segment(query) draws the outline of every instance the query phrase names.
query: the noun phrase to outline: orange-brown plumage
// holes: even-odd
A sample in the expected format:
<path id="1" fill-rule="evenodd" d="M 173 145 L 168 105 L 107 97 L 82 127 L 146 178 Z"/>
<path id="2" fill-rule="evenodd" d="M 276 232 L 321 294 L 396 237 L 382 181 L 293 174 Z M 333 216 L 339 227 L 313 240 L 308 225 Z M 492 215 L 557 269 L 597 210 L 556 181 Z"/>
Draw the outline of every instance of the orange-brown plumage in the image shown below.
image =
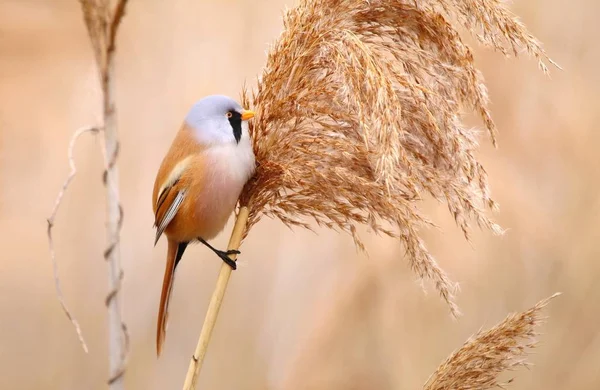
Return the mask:
<path id="1" fill-rule="evenodd" d="M 162 185 L 177 163 L 181 161 L 187 157 L 195 155 L 200 153 L 204 147 L 196 141 L 193 137 L 192 131 L 188 125 L 184 123 L 174 138 L 170 148 L 164 158 L 159 169 L 155 180 L 152 199 L 154 212 L 156 213 L 156 203 L 159 189 Z"/>
<path id="2" fill-rule="evenodd" d="M 155 243 L 163 233 L 168 241 L 167 258 L 157 322 L 157 354 L 160 354 L 165 335 L 169 301 L 176 267 L 188 243 L 199 240 L 210 248 L 235 269 L 235 264 L 225 256 L 225 252 L 214 249 L 205 241 L 214 238 L 224 227 L 234 209 L 243 186 L 254 171 L 254 157 L 245 121 L 253 116 L 253 112 L 242 110 L 238 104 L 228 98 L 216 96 L 203 99 L 193 107 L 173 141 L 159 168 L 154 185 L 152 200 L 157 230 Z"/>
<path id="3" fill-rule="evenodd" d="M 166 326 L 168 314 L 168 307 L 172 286 L 172 282 L 175 268 L 175 264 L 178 247 L 177 243 L 173 240 L 168 240 L 167 259 L 166 267 L 162 287 L 157 323 L 156 345 L 157 351 L 157 355 L 160 355 L 163 343 L 166 333 Z"/>

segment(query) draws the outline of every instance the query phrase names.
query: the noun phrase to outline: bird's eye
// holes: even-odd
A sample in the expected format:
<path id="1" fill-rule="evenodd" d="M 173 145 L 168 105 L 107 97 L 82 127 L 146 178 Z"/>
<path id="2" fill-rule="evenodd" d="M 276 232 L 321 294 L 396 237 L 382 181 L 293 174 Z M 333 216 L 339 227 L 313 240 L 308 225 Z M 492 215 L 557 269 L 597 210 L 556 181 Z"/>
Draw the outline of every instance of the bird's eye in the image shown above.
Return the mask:
<path id="1" fill-rule="evenodd" d="M 228 118 L 232 118 L 233 114 L 230 110 L 229 112 L 226 113 L 226 117 Z"/>

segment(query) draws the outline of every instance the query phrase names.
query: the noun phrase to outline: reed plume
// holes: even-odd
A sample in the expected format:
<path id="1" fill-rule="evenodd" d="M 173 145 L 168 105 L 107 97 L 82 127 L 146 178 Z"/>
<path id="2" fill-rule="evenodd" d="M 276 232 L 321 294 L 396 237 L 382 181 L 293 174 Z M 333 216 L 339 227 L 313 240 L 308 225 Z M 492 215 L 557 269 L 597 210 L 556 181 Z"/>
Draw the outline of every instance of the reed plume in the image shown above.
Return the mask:
<path id="1" fill-rule="evenodd" d="M 283 32 L 270 51 L 267 63 L 255 93 L 243 95 L 244 103 L 255 108 L 257 116 L 251 128 L 258 165 L 255 177 L 248 183 L 240 200 L 250 211 L 248 229 L 264 215 L 277 218 L 287 225 L 310 228 L 305 216 L 314 219 L 317 224 L 350 233 L 359 248 L 365 249 L 357 233 L 356 224 L 366 224 L 375 232 L 402 239 L 411 268 L 421 277 L 431 280 L 454 314 L 459 313 L 453 297 L 455 286 L 427 250 L 418 230 L 433 223 L 419 210 L 418 203 L 427 194 L 446 204 L 468 240 L 471 221 L 498 234 L 502 230 L 484 213 L 496 206 L 489 193 L 485 169 L 476 159 L 477 131 L 464 125 L 461 110 L 469 109 L 478 115 L 494 143 L 496 130 L 487 106 L 488 99 L 482 76 L 475 66 L 471 50 L 463 41 L 451 20 L 455 20 L 478 37 L 479 41 L 507 54 L 522 47 L 542 61 L 547 58 L 539 44 L 500 2 L 489 0 L 434 0 L 416 3 L 412 1 L 306 0 L 285 14 Z M 481 34 L 473 30 L 476 25 L 482 28 Z"/>
<path id="2" fill-rule="evenodd" d="M 523 312 L 510 315 L 500 323 L 489 330 L 479 332 L 468 340 L 460 349 L 450 355 L 437 369 L 428 380 L 423 390 L 475 390 L 502 387 L 505 383 L 499 383 L 498 377 L 500 373 L 528 365 L 525 360 L 528 350 L 536 346 L 535 339 L 537 335 L 536 328 L 544 322 L 540 311 L 559 293 L 554 295 L 539 302 L 531 308 Z"/>

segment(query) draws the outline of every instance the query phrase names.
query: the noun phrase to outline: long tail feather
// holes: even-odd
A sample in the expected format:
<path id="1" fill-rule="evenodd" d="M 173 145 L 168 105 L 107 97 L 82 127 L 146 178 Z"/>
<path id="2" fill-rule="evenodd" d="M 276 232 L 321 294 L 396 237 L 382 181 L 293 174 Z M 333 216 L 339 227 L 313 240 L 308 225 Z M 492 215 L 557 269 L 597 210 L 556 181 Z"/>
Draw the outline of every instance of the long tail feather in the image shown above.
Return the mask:
<path id="1" fill-rule="evenodd" d="M 181 258 L 187 246 L 187 243 L 178 243 L 169 239 L 168 245 L 166 266 L 163 281 L 160 303 L 157 322 L 156 346 L 157 350 L 157 356 L 160 356 L 163 344 L 166 334 L 166 328 L 168 317 L 168 307 L 174 279 L 175 269 Z"/>

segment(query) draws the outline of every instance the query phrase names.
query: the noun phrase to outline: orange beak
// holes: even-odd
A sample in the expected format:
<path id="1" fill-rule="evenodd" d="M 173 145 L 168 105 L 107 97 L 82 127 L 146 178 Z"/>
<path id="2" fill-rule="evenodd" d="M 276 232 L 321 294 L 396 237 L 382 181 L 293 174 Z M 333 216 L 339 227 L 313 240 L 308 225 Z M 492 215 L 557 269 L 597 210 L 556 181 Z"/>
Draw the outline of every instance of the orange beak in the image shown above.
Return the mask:
<path id="1" fill-rule="evenodd" d="M 255 116 L 255 112 L 250 110 L 245 110 L 242 112 L 241 119 L 244 121 L 246 121 L 254 117 Z"/>

